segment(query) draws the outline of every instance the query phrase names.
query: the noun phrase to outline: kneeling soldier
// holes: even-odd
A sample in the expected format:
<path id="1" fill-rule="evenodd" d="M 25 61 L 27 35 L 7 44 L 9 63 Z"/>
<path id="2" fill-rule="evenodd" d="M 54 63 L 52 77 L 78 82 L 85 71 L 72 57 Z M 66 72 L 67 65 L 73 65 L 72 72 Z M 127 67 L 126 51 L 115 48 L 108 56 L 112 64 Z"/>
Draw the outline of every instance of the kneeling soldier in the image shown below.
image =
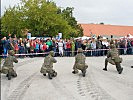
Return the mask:
<path id="1" fill-rule="evenodd" d="M 55 72 L 55 70 L 53 68 L 53 63 L 56 63 L 57 61 L 54 57 L 54 52 L 52 51 L 51 50 L 49 54 L 46 58 L 45 56 L 44 62 L 41 68 L 40 72 L 41 72 L 45 77 L 48 72 L 48 75 L 49 79 L 52 79 L 52 77 L 56 77 L 57 76 L 57 72 Z"/>
<path id="2" fill-rule="evenodd" d="M 86 70 L 88 67 L 88 66 L 85 62 L 86 57 L 85 56 L 83 53 L 83 51 L 80 47 L 78 50 L 78 53 L 75 57 L 75 63 L 73 69 L 74 71 L 71 72 L 74 74 L 78 73 L 78 70 L 81 70 L 82 72 L 83 77 L 85 77 L 86 71 Z"/>
<path id="3" fill-rule="evenodd" d="M 107 58 L 105 60 L 105 68 L 103 70 L 107 71 L 107 68 L 108 62 L 113 65 L 116 65 L 116 68 L 119 74 L 121 74 L 123 70 L 123 68 L 121 68 L 121 64 L 119 63 L 122 63 L 122 58 L 119 57 L 119 55 L 118 51 L 113 43 L 112 45 L 111 43 L 110 48 L 110 49 L 107 54 Z"/>
<path id="4" fill-rule="evenodd" d="M 15 57 L 14 54 L 15 54 L 13 50 L 11 50 L 7 53 L 9 54 L 7 58 L 6 58 L 4 63 L 2 67 L 2 72 L 4 75 L 5 73 L 8 78 L 8 80 L 11 80 L 11 77 L 17 77 L 17 75 L 13 68 L 14 66 L 13 67 L 13 62 L 18 63 L 18 61 Z"/>

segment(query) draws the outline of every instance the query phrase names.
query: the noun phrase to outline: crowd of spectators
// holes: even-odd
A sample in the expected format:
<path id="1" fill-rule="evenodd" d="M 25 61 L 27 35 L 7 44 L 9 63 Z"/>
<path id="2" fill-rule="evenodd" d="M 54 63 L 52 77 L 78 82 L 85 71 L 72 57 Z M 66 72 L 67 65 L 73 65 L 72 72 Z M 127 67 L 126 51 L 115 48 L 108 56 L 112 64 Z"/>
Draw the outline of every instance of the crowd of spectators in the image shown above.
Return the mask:
<path id="1" fill-rule="evenodd" d="M 36 38 L 34 39 L 18 38 L 15 36 L 14 37 L 8 36 L 9 37 L 4 37 L 1 39 L 2 47 L 2 51 L 3 57 L 6 57 L 7 53 L 8 55 L 8 50 L 14 50 L 15 52 L 15 54 L 21 54 L 16 57 L 22 57 L 22 58 L 27 56 L 31 57 L 38 56 L 45 56 L 45 53 L 47 53 L 52 50 L 55 52 L 55 56 L 75 56 L 78 48 L 82 48 L 84 50 L 84 54 L 87 56 L 102 56 L 106 55 L 109 48 L 110 43 L 113 42 L 119 50 L 121 55 L 126 54 L 133 54 L 133 39 L 125 38 L 121 38 L 115 39 L 113 38 L 109 39 L 104 37 L 104 38 L 100 36 L 96 37 L 91 37 L 93 38 L 83 40 L 81 39 L 72 39 L 74 38 L 68 39 L 58 39 L 52 38 L 44 39 Z"/>

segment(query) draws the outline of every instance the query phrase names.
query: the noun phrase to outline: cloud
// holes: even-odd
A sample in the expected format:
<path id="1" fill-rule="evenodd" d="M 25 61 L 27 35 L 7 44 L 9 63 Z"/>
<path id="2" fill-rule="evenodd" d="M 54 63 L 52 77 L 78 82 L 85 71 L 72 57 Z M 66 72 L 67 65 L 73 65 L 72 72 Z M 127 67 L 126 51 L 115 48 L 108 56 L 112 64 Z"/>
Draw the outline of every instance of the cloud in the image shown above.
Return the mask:
<path id="1" fill-rule="evenodd" d="M 53 0 L 56 1 L 58 6 L 62 6 L 67 7 L 67 6 L 74 7 L 74 15 L 78 21 L 78 22 L 85 23 L 98 23 L 103 22 L 107 24 L 111 24 L 124 25 L 133 25 L 132 19 L 133 17 L 133 10 L 132 10 L 133 8 L 132 3 L 133 5 L 133 0 L 68 0 L 64 2 L 63 0 Z"/>
<path id="2" fill-rule="evenodd" d="M 83 23 L 97 23 L 104 22 L 105 24 L 109 24 L 126 25 L 132 25 L 133 27 L 133 8 L 132 3 L 133 5 L 133 0 L 54 0 L 52 1 L 56 2 L 57 6 L 64 7 L 74 7 L 74 18 L 75 16 L 78 21 L 78 22 Z M 4 6 L 8 7 L 9 5 L 13 5 L 19 3 L 20 0 L 2 0 L 2 13 L 4 10 Z"/>
<path id="3" fill-rule="evenodd" d="M 21 0 L 1 0 L 1 15 L 3 15 L 6 8 L 10 7 L 8 6 L 13 6 L 18 4 L 20 1 Z"/>

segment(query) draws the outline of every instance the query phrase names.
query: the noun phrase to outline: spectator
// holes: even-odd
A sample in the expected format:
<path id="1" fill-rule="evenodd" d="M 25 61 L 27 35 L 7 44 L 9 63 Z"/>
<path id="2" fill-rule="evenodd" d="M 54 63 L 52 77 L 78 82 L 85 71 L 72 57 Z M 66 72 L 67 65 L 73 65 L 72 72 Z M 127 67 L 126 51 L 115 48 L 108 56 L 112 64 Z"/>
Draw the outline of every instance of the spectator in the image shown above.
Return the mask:
<path id="1" fill-rule="evenodd" d="M 66 46 L 67 48 L 67 56 L 70 56 L 71 46 L 70 40 L 67 40 Z"/>
<path id="2" fill-rule="evenodd" d="M 4 52 L 3 53 L 5 59 L 8 51 L 8 49 L 9 43 L 6 38 L 5 36 L 2 40 L 3 50 Z"/>
<path id="3" fill-rule="evenodd" d="M 58 44 L 59 54 L 62 58 L 63 56 L 63 44 L 62 40 L 59 40 Z"/>
<path id="4" fill-rule="evenodd" d="M 50 38 L 45 41 L 46 40 L 41 39 L 37 39 L 37 38 L 33 40 L 31 38 L 31 40 L 19 38 L 16 38 L 16 36 L 13 38 L 12 39 L 10 35 L 7 37 L 10 39 L 8 39 L 5 37 L 1 39 L 2 46 L 2 50 L 1 50 L 3 55 L 5 55 L 4 58 L 5 58 L 8 52 L 8 50 L 14 50 L 16 54 L 18 53 L 22 54 L 27 53 L 25 54 L 31 53 L 37 53 L 50 52 L 48 51 L 53 50 L 55 52 L 55 56 L 73 56 L 75 55 L 78 48 L 82 48 L 84 50 L 88 50 L 84 53 L 86 53 L 86 56 L 102 56 L 107 54 L 107 50 L 105 49 L 108 49 L 111 42 L 107 39 L 100 36 L 99 35 L 97 39 L 95 39 L 95 37 L 93 37 L 90 39 L 83 40 L 79 39 L 75 40 L 71 39 L 70 41 L 69 39 L 67 40 L 65 39 L 60 41 L 60 40 L 57 40 L 53 38 L 52 41 Z M 112 43 L 114 43 L 119 50 L 120 47 L 120 54 L 133 54 L 133 40 L 125 37 L 126 38 L 118 39 L 111 38 Z M 34 54 L 31 56 L 32 58 Z M 58 44 L 58 41 L 60 42 Z M 63 50 L 61 49 L 62 47 L 63 49 Z M 92 50 L 94 51 L 91 51 Z"/>
<path id="5" fill-rule="evenodd" d="M 91 56 L 92 55 L 91 52 L 92 49 L 91 44 L 91 40 L 88 40 L 86 46 L 87 53 L 86 56 Z"/>
<path id="6" fill-rule="evenodd" d="M 25 55 L 22 54 L 25 54 L 25 48 L 23 43 L 22 42 L 19 46 L 19 54 L 21 54 L 20 57 L 23 58 L 24 58 Z"/>
<path id="7" fill-rule="evenodd" d="M 64 52 L 64 56 L 67 56 L 67 48 L 66 43 L 67 45 L 67 40 L 65 39 L 63 43 Z"/>
<path id="8" fill-rule="evenodd" d="M 106 55 L 108 50 L 107 49 L 109 49 L 109 43 L 106 38 L 103 38 L 102 43 L 102 49 L 104 49 L 106 50 L 103 50 L 103 55 Z"/>
<path id="9" fill-rule="evenodd" d="M 74 56 L 75 52 L 75 44 L 73 40 L 71 40 L 71 46 L 72 56 Z"/>
<path id="10" fill-rule="evenodd" d="M 96 42 L 95 38 L 92 38 L 91 47 L 93 51 L 92 52 L 92 56 L 96 56 Z"/>

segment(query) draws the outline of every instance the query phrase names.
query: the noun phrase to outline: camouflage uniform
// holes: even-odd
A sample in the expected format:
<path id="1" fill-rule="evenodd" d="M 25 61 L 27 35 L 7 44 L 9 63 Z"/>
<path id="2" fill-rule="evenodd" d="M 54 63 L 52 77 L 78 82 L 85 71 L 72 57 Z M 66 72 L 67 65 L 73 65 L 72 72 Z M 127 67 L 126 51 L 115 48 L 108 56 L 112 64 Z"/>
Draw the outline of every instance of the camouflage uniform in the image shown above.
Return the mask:
<path id="1" fill-rule="evenodd" d="M 51 50 L 49 54 L 46 58 L 45 56 L 44 62 L 41 68 L 40 72 L 43 73 L 43 74 L 45 77 L 47 72 L 48 74 L 49 79 L 52 79 L 52 77 L 56 77 L 57 76 L 57 72 L 55 72 L 55 70 L 53 68 L 53 63 L 56 63 L 57 61 L 54 57 L 54 52 L 52 51 Z"/>
<path id="2" fill-rule="evenodd" d="M 123 70 L 123 67 L 122 69 L 120 63 L 122 63 L 122 58 L 119 57 L 118 51 L 113 43 L 112 45 L 111 43 L 110 48 L 112 48 L 108 51 L 107 56 L 107 58 L 105 60 L 105 68 L 103 70 L 107 71 L 107 68 L 108 62 L 113 65 L 116 65 L 116 68 L 119 74 L 121 74 Z"/>
<path id="3" fill-rule="evenodd" d="M 73 70 L 75 70 L 71 73 L 75 74 L 78 73 L 78 70 L 81 70 L 83 75 L 83 77 L 85 77 L 86 71 L 86 70 L 88 67 L 88 66 L 85 62 L 86 57 L 85 56 L 83 53 L 83 51 L 80 47 L 78 50 L 78 53 L 75 58 L 75 63 L 73 67 Z"/>
<path id="4" fill-rule="evenodd" d="M 7 74 L 8 80 L 12 79 L 11 78 L 11 76 L 16 77 L 17 77 L 17 75 L 13 68 L 14 66 L 13 67 L 13 62 L 18 63 L 18 61 L 15 57 L 14 55 L 14 51 L 12 50 L 11 50 L 7 53 L 9 54 L 7 58 L 6 58 L 4 63 L 2 67 L 2 72 L 3 74 Z"/>

